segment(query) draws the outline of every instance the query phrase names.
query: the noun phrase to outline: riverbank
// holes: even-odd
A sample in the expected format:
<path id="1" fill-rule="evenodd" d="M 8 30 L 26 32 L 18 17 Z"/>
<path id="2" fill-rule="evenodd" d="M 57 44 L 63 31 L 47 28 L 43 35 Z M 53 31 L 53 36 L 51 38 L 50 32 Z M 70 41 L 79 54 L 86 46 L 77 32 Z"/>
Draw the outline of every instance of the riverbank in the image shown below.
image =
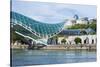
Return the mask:
<path id="1" fill-rule="evenodd" d="M 95 45 L 87 46 L 82 46 L 78 45 L 80 46 L 72 45 L 49 45 L 40 49 L 52 49 L 50 50 L 55 49 L 63 49 L 67 50 L 72 49 L 70 50 L 77 49 L 84 49 L 82 50 L 87 49 L 91 49 L 96 50 L 96 46 Z"/>
<path id="2" fill-rule="evenodd" d="M 11 45 L 11 49 L 27 49 L 28 47 L 28 45 Z"/>
<path id="3" fill-rule="evenodd" d="M 44 50 L 69 50 L 72 49 L 70 50 L 77 49 L 90 50 L 90 49 L 92 50 L 96 50 L 96 45 L 95 44 L 89 45 L 83 44 L 85 45 L 48 45 L 39 49 Z M 11 49 L 27 49 L 28 47 L 28 45 L 11 45 Z"/>

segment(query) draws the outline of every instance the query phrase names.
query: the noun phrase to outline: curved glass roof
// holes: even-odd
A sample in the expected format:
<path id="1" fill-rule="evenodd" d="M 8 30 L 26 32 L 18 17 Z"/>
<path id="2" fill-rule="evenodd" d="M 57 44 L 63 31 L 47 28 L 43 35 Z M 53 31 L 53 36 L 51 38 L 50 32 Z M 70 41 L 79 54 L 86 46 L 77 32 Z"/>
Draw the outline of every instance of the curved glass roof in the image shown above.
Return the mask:
<path id="1" fill-rule="evenodd" d="M 31 28 L 31 30 L 38 34 L 40 37 L 46 36 L 50 37 L 48 36 L 52 36 L 58 34 L 62 29 L 65 22 L 53 24 L 49 24 L 40 22 L 32 19 L 28 17 L 21 14 L 15 12 L 11 12 L 11 18 L 10 16 L 11 20 L 15 20 L 13 21 L 11 21 L 11 22 L 19 24 L 22 24 L 24 27 L 24 25 Z M 18 31 L 18 30 L 17 29 L 17 31 Z"/>

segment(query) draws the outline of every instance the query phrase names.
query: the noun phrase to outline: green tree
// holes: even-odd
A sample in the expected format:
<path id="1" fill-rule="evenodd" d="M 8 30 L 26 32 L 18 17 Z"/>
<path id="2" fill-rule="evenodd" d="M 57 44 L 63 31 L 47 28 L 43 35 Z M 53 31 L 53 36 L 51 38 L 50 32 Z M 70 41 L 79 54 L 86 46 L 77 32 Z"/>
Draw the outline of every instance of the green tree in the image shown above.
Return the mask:
<path id="1" fill-rule="evenodd" d="M 77 37 L 78 38 L 74 38 L 76 39 L 74 40 L 76 44 L 82 43 L 81 42 L 81 38 Z"/>
<path id="2" fill-rule="evenodd" d="M 88 28 L 88 25 L 84 24 L 77 24 L 73 25 L 67 29 L 84 29 Z"/>
<path id="3" fill-rule="evenodd" d="M 24 37 L 21 36 L 15 33 L 15 31 L 11 31 L 10 36 L 10 41 L 14 43 L 15 41 L 19 41 L 24 40 Z"/>
<path id="4" fill-rule="evenodd" d="M 96 30 L 96 23 L 94 22 L 90 24 L 76 24 L 69 27 L 68 28 L 66 27 L 68 29 L 86 29 L 90 28 L 94 30 L 95 32 Z"/>
<path id="5" fill-rule="evenodd" d="M 66 43 L 66 39 L 63 39 L 62 38 L 61 43 L 65 44 Z"/>
<path id="6" fill-rule="evenodd" d="M 96 23 L 91 23 L 93 24 L 89 24 L 89 27 L 93 29 L 95 32 L 96 30 Z"/>

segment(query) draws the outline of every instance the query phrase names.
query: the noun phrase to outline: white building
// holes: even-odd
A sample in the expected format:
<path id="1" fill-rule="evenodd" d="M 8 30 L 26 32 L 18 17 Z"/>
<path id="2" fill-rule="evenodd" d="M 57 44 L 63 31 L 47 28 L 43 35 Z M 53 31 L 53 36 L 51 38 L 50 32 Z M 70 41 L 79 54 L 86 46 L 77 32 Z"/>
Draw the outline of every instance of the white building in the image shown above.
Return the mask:
<path id="1" fill-rule="evenodd" d="M 83 19 L 78 19 L 76 22 L 76 24 L 88 24 L 88 21 Z"/>
<path id="2" fill-rule="evenodd" d="M 64 28 L 69 27 L 75 24 L 76 24 L 76 20 L 73 18 L 69 19 L 68 19 L 64 22 L 66 22 L 64 26 Z"/>
<path id="3" fill-rule="evenodd" d="M 74 19 L 76 18 L 71 18 L 65 21 L 66 22 L 66 26 L 71 26 L 75 24 L 88 24 L 88 20 L 87 20 L 84 18 Z"/>
<path id="4" fill-rule="evenodd" d="M 76 35 L 74 36 L 63 37 L 59 37 L 58 39 L 58 43 L 61 44 L 62 44 L 61 41 L 62 39 L 66 39 L 66 44 L 73 45 L 71 44 L 75 44 L 75 40 L 74 42 L 75 38 L 77 38 L 77 37 L 81 39 L 81 44 L 94 45 L 96 45 L 97 41 L 97 39 L 96 35 L 84 35 L 78 36 L 80 35 Z"/>

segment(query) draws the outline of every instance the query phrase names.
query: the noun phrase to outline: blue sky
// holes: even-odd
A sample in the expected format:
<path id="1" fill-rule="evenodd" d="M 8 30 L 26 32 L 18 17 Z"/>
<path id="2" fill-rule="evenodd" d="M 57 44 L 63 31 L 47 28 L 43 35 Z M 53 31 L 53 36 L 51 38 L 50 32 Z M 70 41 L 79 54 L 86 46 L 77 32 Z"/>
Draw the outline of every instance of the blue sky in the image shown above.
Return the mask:
<path id="1" fill-rule="evenodd" d="M 27 1 L 19 1 L 13 0 L 12 3 L 12 11 L 14 11 L 22 14 L 29 17 L 42 22 L 47 23 L 56 23 L 63 22 L 65 19 L 70 18 L 72 18 L 76 13 L 79 17 L 83 17 L 96 18 L 96 14 L 97 10 L 96 12 L 97 9 L 95 5 L 81 5 L 67 4 L 50 3 L 42 2 Z"/>

